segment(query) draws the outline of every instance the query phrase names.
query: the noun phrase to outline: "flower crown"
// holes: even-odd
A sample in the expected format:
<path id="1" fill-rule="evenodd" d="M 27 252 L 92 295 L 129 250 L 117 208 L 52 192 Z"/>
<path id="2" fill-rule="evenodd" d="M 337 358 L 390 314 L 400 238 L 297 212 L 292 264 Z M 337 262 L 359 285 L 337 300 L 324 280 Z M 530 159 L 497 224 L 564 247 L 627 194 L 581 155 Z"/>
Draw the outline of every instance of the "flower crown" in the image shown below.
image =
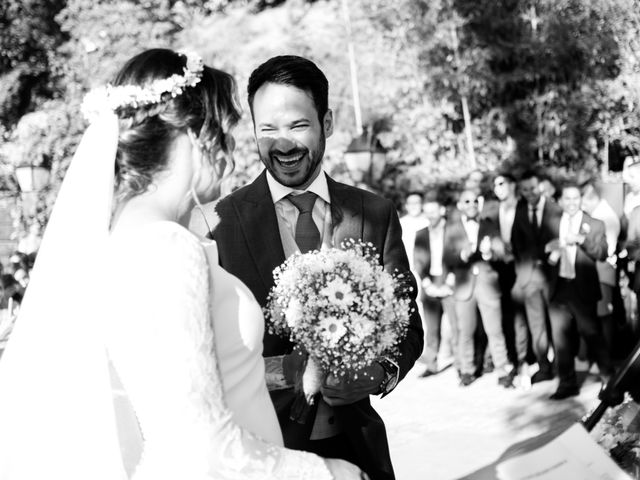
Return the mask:
<path id="1" fill-rule="evenodd" d="M 92 121 L 105 112 L 114 112 L 123 108 L 136 108 L 160 103 L 168 98 L 166 94 L 173 98 L 181 94 L 185 88 L 194 86 L 200 82 L 204 67 L 202 59 L 198 54 L 191 52 L 178 52 L 181 56 L 186 56 L 187 60 L 183 75 L 174 74 L 167 78 L 156 80 L 144 87 L 134 85 L 112 86 L 111 84 L 93 89 L 85 95 L 81 108 L 82 113 L 87 120 Z"/>

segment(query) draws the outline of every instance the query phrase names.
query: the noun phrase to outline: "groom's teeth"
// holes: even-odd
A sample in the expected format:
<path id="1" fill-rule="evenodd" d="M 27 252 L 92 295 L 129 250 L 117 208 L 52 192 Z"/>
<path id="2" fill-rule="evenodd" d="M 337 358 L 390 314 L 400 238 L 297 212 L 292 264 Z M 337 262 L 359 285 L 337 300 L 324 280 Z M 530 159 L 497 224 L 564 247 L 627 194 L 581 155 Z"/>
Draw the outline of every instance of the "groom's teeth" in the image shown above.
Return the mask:
<path id="1" fill-rule="evenodd" d="M 281 164 L 288 165 L 294 164 L 302 159 L 304 155 L 301 155 L 297 154 L 299 155 L 283 157 L 279 156 L 275 156 L 275 157 Z"/>

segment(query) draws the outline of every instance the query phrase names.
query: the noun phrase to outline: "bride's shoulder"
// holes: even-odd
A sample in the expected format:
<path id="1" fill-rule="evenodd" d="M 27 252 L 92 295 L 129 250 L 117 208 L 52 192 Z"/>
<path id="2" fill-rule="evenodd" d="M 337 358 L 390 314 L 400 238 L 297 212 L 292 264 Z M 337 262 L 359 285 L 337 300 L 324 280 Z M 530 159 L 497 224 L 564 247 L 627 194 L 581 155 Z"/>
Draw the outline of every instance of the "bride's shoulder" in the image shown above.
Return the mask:
<path id="1" fill-rule="evenodd" d="M 166 260 L 173 258 L 177 259 L 196 256 L 202 256 L 202 245 L 198 237 L 178 223 L 169 221 L 156 221 L 139 225 L 131 226 L 115 230 L 110 237 L 111 250 L 120 254 L 127 252 L 141 259 L 153 257 L 160 255 Z"/>

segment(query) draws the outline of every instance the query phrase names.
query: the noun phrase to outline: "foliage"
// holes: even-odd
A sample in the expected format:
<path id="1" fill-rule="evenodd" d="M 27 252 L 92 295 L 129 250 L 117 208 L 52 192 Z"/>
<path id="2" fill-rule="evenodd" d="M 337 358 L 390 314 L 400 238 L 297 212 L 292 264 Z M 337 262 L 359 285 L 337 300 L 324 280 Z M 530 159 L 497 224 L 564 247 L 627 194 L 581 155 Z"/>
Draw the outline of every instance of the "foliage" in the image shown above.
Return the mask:
<path id="1" fill-rule="evenodd" d="M 351 181 L 342 154 L 353 137 L 357 136 L 348 50 L 353 45 L 363 122 L 387 150 L 386 165 L 373 176 L 371 187 L 399 201 L 405 191 L 456 181 L 472 169 L 462 104 L 468 103 L 473 151 L 479 168 L 488 171 L 501 165 L 540 164 L 565 172 L 582 168 L 594 173 L 605 159 L 640 151 L 640 0 L 396 0 L 316 0 L 52 0 L 5 0 L 0 6 L 0 133 L 5 144 L 0 150 L 4 173 L 13 163 L 49 158 L 54 172 L 50 195 L 53 199 L 84 125 L 76 107 L 89 88 L 106 83 L 132 54 L 150 47 L 190 48 L 202 54 L 206 63 L 231 72 L 237 79 L 245 115 L 236 132 L 236 169 L 226 188 L 232 190 L 252 179 L 260 170 L 244 88 L 250 71 L 270 56 L 291 52 L 315 60 L 330 81 L 330 102 L 334 115 L 335 130 L 327 145 L 325 166 L 336 178 Z M 33 117 L 26 115 L 35 110 L 45 116 L 47 127 L 26 141 L 19 133 Z M 347 4 L 351 28 L 347 28 L 343 7 Z"/>
<path id="2" fill-rule="evenodd" d="M 0 77 L 0 122 L 7 129 L 15 125 L 20 116 L 38 106 L 40 98 L 49 98 L 53 92 L 49 79 L 52 52 L 64 41 L 64 36 L 55 20 L 55 16 L 64 5 L 64 0 L 4 0 L 0 5 Z"/>

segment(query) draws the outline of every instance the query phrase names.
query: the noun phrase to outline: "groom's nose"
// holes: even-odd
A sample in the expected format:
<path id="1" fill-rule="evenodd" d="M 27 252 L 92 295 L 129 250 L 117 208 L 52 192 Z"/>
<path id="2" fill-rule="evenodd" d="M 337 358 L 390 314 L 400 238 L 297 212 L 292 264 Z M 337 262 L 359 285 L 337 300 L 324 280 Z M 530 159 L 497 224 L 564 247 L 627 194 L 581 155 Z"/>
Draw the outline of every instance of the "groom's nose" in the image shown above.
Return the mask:
<path id="1" fill-rule="evenodd" d="M 280 153 L 285 154 L 298 148 L 296 144 L 290 140 L 282 137 L 277 137 L 275 138 L 269 137 L 265 138 L 260 138 L 258 141 L 258 146 L 260 151 L 265 152 L 273 152 L 275 151 Z"/>
<path id="2" fill-rule="evenodd" d="M 297 148 L 297 145 L 292 141 L 286 138 L 282 137 L 277 137 L 274 141 L 273 145 L 271 147 L 271 151 L 277 151 L 281 153 L 287 153 Z"/>

